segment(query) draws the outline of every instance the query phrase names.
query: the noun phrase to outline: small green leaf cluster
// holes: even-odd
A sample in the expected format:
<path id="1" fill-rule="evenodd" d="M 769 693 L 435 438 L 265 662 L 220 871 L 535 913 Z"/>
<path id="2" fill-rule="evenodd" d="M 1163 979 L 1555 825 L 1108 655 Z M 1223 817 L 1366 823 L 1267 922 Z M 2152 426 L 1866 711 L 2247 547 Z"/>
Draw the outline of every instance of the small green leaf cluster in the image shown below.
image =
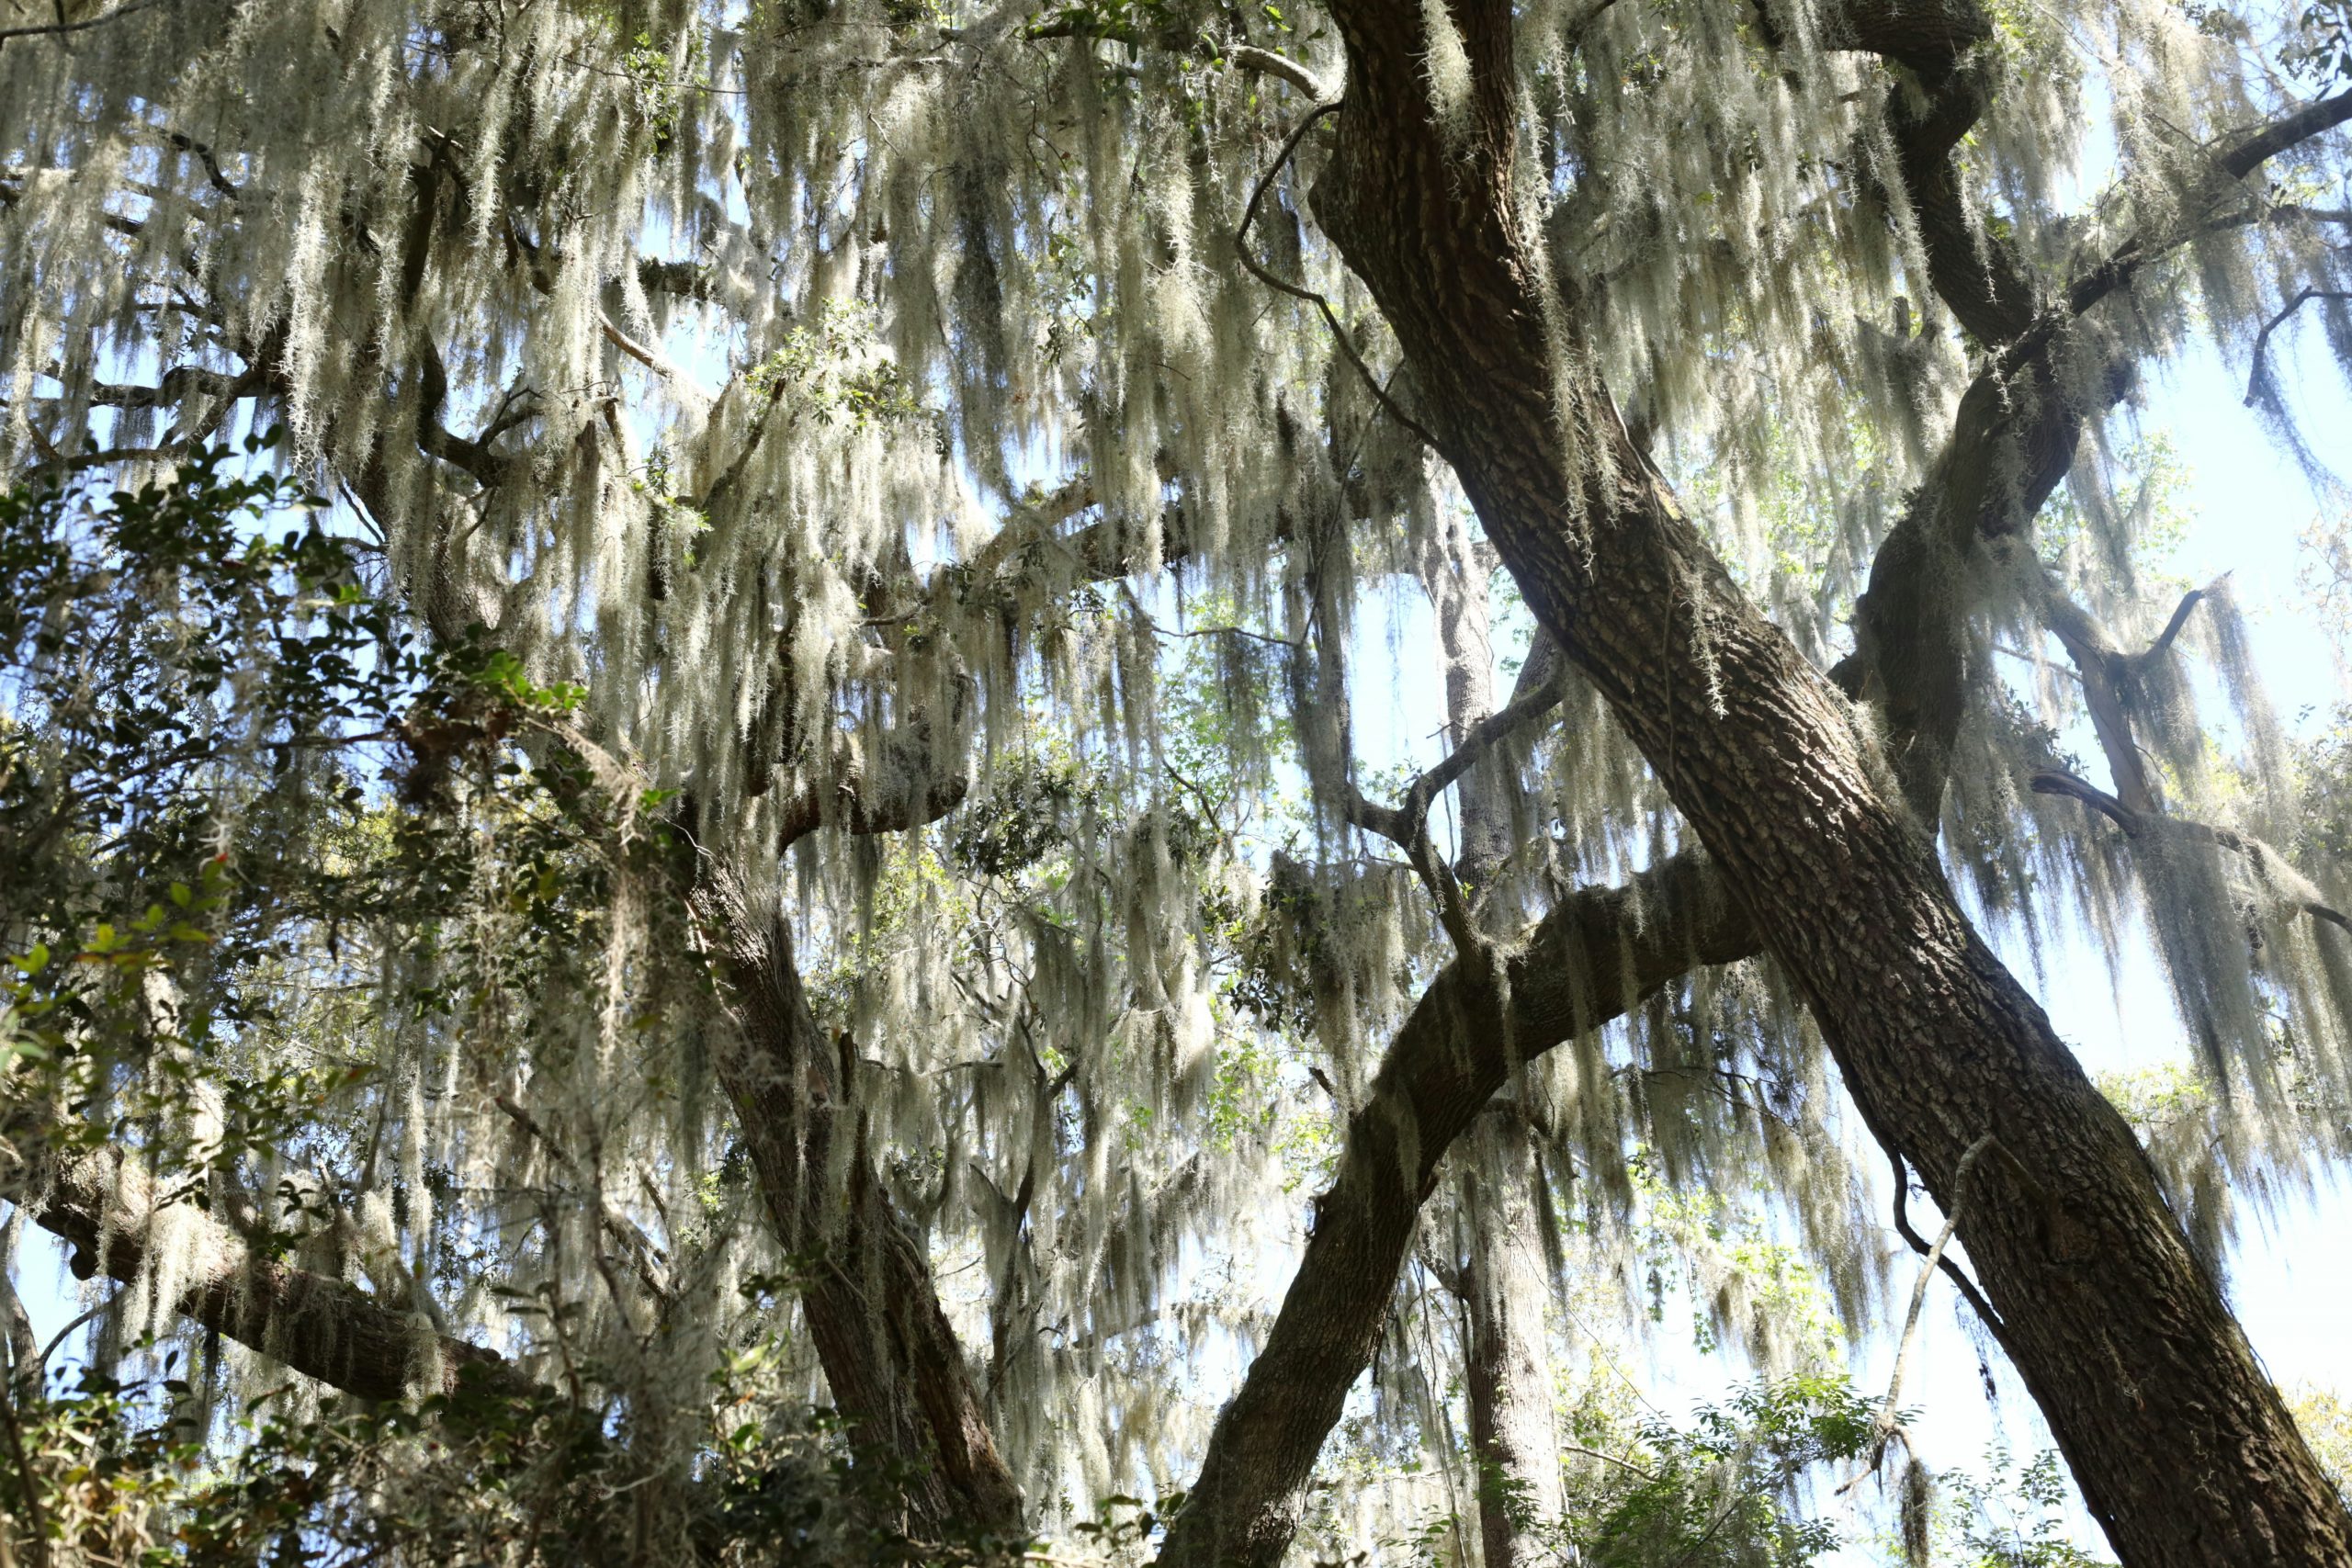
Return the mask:
<path id="1" fill-rule="evenodd" d="M 2313 83 L 2320 92 L 2352 80 L 2352 0 L 2310 0 L 2299 16 L 2294 31 L 2280 51 L 2280 60 L 2293 73 Z"/>
<path id="2" fill-rule="evenodd" d="M 905 423 L 936 417 L 898 363 L 881 353 L 869 310 L 836 304 L 818 310 L 809 323 L 789 328 L 782 343 L 745 374 L 746 386 L 758 399 L 790 403 L 789 412 L 810 412 L 826 423 L 843 423 L 856 429 Z"/>

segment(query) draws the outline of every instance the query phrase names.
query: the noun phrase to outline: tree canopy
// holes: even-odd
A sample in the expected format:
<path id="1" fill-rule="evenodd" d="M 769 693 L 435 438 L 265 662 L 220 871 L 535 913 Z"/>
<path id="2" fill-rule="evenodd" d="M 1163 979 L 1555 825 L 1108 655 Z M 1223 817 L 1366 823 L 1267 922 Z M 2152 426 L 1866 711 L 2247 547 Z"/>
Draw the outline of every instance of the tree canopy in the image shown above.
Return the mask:
<path id="1" fill-rule="evenodd" d="M 1182 1565 L 1306 1559 L 1797 1564 L 1830 1543 L 1805 1486 L 1880 1470 L 1900 1551 L 1938 1551 L 1933 1479 L 1902 1457 L 1900 1404 L 1842 1381 L 1838 1348 L 1957 1291 L 2040 1404 L 2090 1512 L 2126 1564 L 2352 1563 L 2352 1516 L 2227 1311 L 2218 1272 L 2237 1205 L 2307 1186 L 2352 1127 L 2352 908 L 2341 739 L 2300 743 L 2269 709 L 2229 586 L 2166 578 L 2167 453 L 2133 419 L 2144 379 L 2200 342 L 2243 369 L 2288 461 L 2333 486 L 2276 369 L 2300 333 L 2352 367 L 2346 6 L 1930 0 L 1332 0 L 1314 6 L 933 0 L 19 0 L 0 22 L 0 1194 L 101 1280 L 92 1367 L 62 1383 L 11 1294 L 1 1559 L 990 1562 L 1036 1540 Z M 2156 949 L 2189 1043 L 2176 1070 L 2095 1086 L 1983 936 L 2074 922 Z M 1669 1273 L 1758 1375 L 1694 1426 L 1645 1416 L 1611 1360 Z M 1274 1310 L 1252 1281 L 1272 1258 L 1295 1269 Z"/>

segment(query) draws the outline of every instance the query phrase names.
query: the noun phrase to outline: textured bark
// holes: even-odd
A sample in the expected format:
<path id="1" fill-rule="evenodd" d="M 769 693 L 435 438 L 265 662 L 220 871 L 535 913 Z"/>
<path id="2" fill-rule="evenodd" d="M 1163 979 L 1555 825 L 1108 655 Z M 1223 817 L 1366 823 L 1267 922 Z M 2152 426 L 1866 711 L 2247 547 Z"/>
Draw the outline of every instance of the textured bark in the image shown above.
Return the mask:
<path id="1" fill-rule="evenodd" d="M 1913 1164 L 1949 1212 L 1962 1153 L 1989 1132 L 1998 1156 L 1976 1165 L 1961 1231 L 2016 1360 L 2111 1541 L 2131 1565 L 2352 1562 L 2352 1525 L 2172 1216 L 2136 1141 L 1955 905 L 1931 849 L 1844 698 L 1738 591 L 1642 458 L 1598 388 L 1575 411 L 1581 460 L 1572 463 L 1553 370 L 1577 328 L 1573 305 L 1545 300 L 1513 203 L 1510 15 L 1497 0 L 1453 6 L 1474 73 L 1473 123 L 1450 144 L 1430 119 L 1417 12 L 1386 0 L 1336 5 L 1351 73 L 1334 156 L 1314 190 L 1316 214 L 1387 314 L 1422 389 L 1442 446 L 1540 623 L 1600 690 L 1810 1006 L 1863 1116 L 1883 1145 Z"/>
<path id="2" fill-rule="evenodd" d="M 1526 1196 L 1532 1156 L 1519 1120 L 1490 1114 L 1453 1156 L 1464 1261 L 1453 1283 L 1464 1312 L 1464 1384 L 1484 1568 L 1511 1568 L 1533 1559 L 1527 1528 L 1537 1519 L 1558 1519 L 1565 1503 L 1543 1317 L 1545 1280 Z M 1494 712 L 1489 569 L 1460 520 L 1449 518 L 1425 549 L 1419 573 L 1434 609 L 1442 659 L 1449 745 L 1458 753 Z M 1510 850 L 1506 773 L 1487 760 L 1473 765 L 1457 783 L 1458 875 L 1476 887 Z M 1521 670 L 1522 686 L 1535 688 L 1544 660 L 1532 658 Z"/>
<path id="3" fill-rule="evenodd" d="M 1464 1148 L 1464 1208 L 1468 1246 L 1461 1293 L 1467 1327 L 1464 1375 L 1472 1454 L 1476 1465 L 1483 1568 L 1519 1568 L 1543 1560 L 1527 1529 L 1535 1521 L 1558 1521 L 1566 1506 L 1543 1305 L 1546 1296 L 1545 1272 L 1528 1198 L 1533 1154 L 1516 1114 L 1488 1114 Z"/>
<path id="4" fill-rule="evenodd" d="M 492 1351 L 437 1333 L 424 1315 L 388 1304 L 337 1279 L 253 1255 L 241 1235 L 187 1203 L 161 1207 L 146 1168 L 121 1151 L 103 1150 L 51 1160 L 39 1156 L 7 1182 L 10 1194 L 28 1205 L 37 1223 L 74 1246 L 74 1272 L 85 1279 L 100 1272 L 128 1286 L 141 1282 L 160 1228 L 175 1231 L 174 1248 L 195 1261 L 171 1304 L 176 1311 L 302 1373 L 358 1398 L 392 1401 L 423 1393 L 455 1393 L 462 1380 L 498 1395 L 519 1396 L 541 1393 L 540 1385 Z"/>
<path id="5" fill-rule="evenodd" d="M 1984 546 L 2023 532 L 2071 465 L 2086 414 L 2057 396 L 2039 359 L 2014 377 L 1988 368 L 1966 389 L 1939 457 L 1882 544 L 1856 610 L 1857 652 L 1832 673 L 1847 694 L 1870 701 L 1901 794 L 1923 823 L 1935 823 L 1969 693 L 1969 618 Z M 1444 971 L 1396 1039 L 1365 1111 L 1351 1127 L 1343 1172 L 1369 1158 L 1391 1124 L 1413 1124 L 1430 1168 L 1468 1121 L 1457 1106 L 1500 1089 L 1510 1066 L 1503 1044 L 1529 1058 L 1610 1021 L 1699 965 L 1755 957 L 1764 945 L 1703 853 L 1686 853 L 1622 890 L 1579 889 L 1523 934 L 1510 966 L 1511 1018 L 1446 1027 L 1432 1010 L 1454 1007 L 1476 982 L 1456 964 Z M 1325 1434 L 1299 1412 L 1332 1412 L 1367 1360 L 1328 1354 L 1332 1345 L 1357 1342 L 1350 1271 L 1381 1257 L 1401 1265 L 1419 1197 L 1409 1184 L 1341 1179 L 1317 1202 L 1322 1222 L 1378 1237 L 1367 1248 L 1308 1248 L 1281 1313 L 1296 1333 L 1276 1333 L 1248 1374 L 1277 1395 L 1239 1399 L 1216 1428 L 1194 1494 L 1201 1506 L 1164 1561 L 1186 1561 L 1194 1535 L 1238 1542 L 1248 1562 L 1295 1526 L 1286 1492 L 1303 1483 Z M 1864 7 L 1827 23 L 1836 46 L 1875 49 L 1924 73 L 1950 73 L 1961 47 L 1983 33 L 1957 6 L 1907 17 L 1920 30 L 1904 33 Z M 1975 283 L 1981 247 L 1945 204 L 1918 213 L 1942 297 L 1964 323 L 1990 332 L 2015 326 L 2015 315 L 1993 316 L 1992 288 Z M 1926 169 L 1945 162 L 1965 124 L 1923 118 L 1905 121 L 1905 167 Z M 1441 606 L 1439 628 L 1449 657 L 1448 699 L 1455 694 L 1453 626 Z M 1521 685 L 1558 650 L 1540 630 Z M 1465 841 L 1481 836 L 1469 829 L 1482 805 L 1464 800 Z M 1435 1096 L 1424 1112 L 1410 1097 Z"/>
<path id="6" fill-rule="evenodd" d="M 1989 372 L 1970 385 L 1939 457 L 1880 548 L 1856 615 L 1859 651 L 1833 673 L 1850 694 L 1868 698 L 1878 711 L 1883 748 L 1906 799 L 1923 822 L 1936 820 L 1955 737 L 1967 708 L 1969 580 L 1982 542 L 2018 532 L 2064 477 L 2080 434 L 2082 414 L 2053 397 L 2010 398 Z M 1504 1040 L 1524 1059 L 1555 1047 L 1582 1029 L 1597 1028 L 1699 966 L 1756 957 L 1765 947 L 1702 853 L 1681 855 L 1623 890 L 1580 889 L 1525 932 L 1510 967 L 1511 1012 L 1474 1048 L 1433 1025 L 1425 1010 L 1475 984 L 1457 965 L 1446 969 L 1396 1039 L 1363 1127 L 1380 1127 L 1408 1115 L 1410 1094 L 1490 1096 L 1509 1072 Z M 1304 1325 L 1298 1337 L 1269 1342 L 1248 1376 L 1293 1390 L 1293 1399 L 1248 1405 L 1217 1427 L 1201 1476 L 1235 1517 L 1264 1511 L 1267 1531 L 1283 1533 L 1282 1492 L 1303 1483 L 1324 1436 L 1284 1414 L 1293 1403 L 1332 1411 L 1367 1360 L 1320 1357 L 1312 1370 L 1294 1360 L 1295 1347 L 1324 1346 L 1317 1329 Z M 1410 1214 L 1359 1215 L 1359 1209 L 1421 1201 L 1385 1185 L 1340 1182 L 1321 1199 L 1324 1219 L 1367 1225 L 1394 1239 L 1394 1272 L 1410 1239 Z M 1362 1261 L 1359 1253 L 1309 1249 L 1282 1311 L 1308 1326 L 1325 1322 L 1345 1288 L 1337 1276 Z M 1431 1167 L 1467 1122 L 1442 1113 L 1414 1117 Z M 1339 1380 L 1339 1389 L 1309 1396 L 1303 1386 L 1317 1378 Z M 1548 635 L 1539 635 L 1539 655 L 1555 658 Z M 1228 1461 L 1227 1447 L 1257 1457 Z"/>
<path id="7" fill-rule="evenodd" d="M 903 1487 L 906 1529 L 919 1540 L 982 1535 L 1009 1542 L 1023 1533 L 1019 1485 L 999 1453 L 961 1344 L 940 1304 L 926 1257 L 894 1212 L 872 1162 L 848 1073 L 855 1055 L 849 1043 L 826 1040 L 810 1011 L 781 914 L 755 908 L 729 875 L 713 870 L 694 895 L 695 912 L 708 931 L 725 978 L 735 1033 L 717 1060 L 778 1239 L 804 1272 L 799 1292 L 803 1314 L 836 1406 L 848 1422 L 858 1457 Z"/>

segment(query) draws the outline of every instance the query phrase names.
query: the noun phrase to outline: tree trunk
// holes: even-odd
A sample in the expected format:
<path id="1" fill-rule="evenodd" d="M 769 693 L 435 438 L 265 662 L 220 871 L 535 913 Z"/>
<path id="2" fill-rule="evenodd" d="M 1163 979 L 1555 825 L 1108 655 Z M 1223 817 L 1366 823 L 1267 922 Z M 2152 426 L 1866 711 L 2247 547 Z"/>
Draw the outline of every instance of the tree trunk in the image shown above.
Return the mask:
<path id="1" fill-rule="evenodd" d="M 1482 1134 L 1468 1140 L 1463 1176 L 1468 1249 L 1461 1290 L 1466 1320 L 1465 1382 L 1484 1568 L 1523 1568 L 1543 1559 L 1529 1535 L 1532 1526 L 1558 1522 L 1566 1505 L 1544 1314 L 1546 1273 L 1538 1247 L 1528 1194 L 1532 1156 L 1523 1125 L 1512 1107 L 1483 1118 Z"/>
<path id="2" fill-rule="evenodd" d="M 1412 367 L 1437 437 L 1539 622 L 1604 695 L 1810 1007 L 1869 1126 L 1920 1172 L 1959 1228 L 2011 1353 L 2110 1540 L 2128 1564 L 2352 1563 L 2352 1524 L 2170 1213 L 2143 1151 L 1953 901 L 1933 852 L 1840 694 L 1738 591 L 1632 443 L 1600 387 L 1572 393 L 1554 378 L 1579 329 L 1573 299 L 1547 300 L 1514 203 L 1511 15 L 1495 0 L 1453 5 L 1473 72 L 1472 123 L 1445 137 L 1431 121 L 1419 12 L 1391 0 L 1336 4 L 1351 73 L 1334 157 L 1312 193 L 1316 213 L 1386 313 Z M 1996 1156 L 1977 1161 L 1967 1193 L 1952 1190 L 1962 1151 L 1989 1133 Z"/>
<path id="3" fill-rule="evenodd" d="M 1484 1134 L 1467 1139 L 1453 1158 L 1465 1260 L 1457 1282 L 1464 1314 L 1464 1379 L 1484 1568 L 1514 1568 L 1532 1560 L 1526 1531 L 1538 1519 L 1558 1519 L 1564 1502 L 1542 1310 L 1545 1273 L 1538 1256 L 1526 1194 L 1531 1152 L 1517 1117 L 1492 1113 L 1484 1118 Z M 1424 549 L 1419 573 L 1436 615 L 1446 698 L 1448 744 L 1458 750 L 1495 711 L 1489 570 L 1459 517 L 1448 516 Z M 1475 888 L 1482 886 L 1510 849 L 1505 771 L 1489 759 L 1472 767 L 1457 783 L 1457 874 Z M 1540 661 L 1532 657 L 1522 674 L 1533 671 Z"/>
<path id="4" fill-rule="evenodd" d="M 824 1038 L 809 1010 L 781 915 L 755 908 L 730 874 L 710 869 L 693 896 L 694 911 L 720 959 L 737 1035 L 718 1054 L 718 1073 L 735 1110 L 779 1243 L 805 1272 L 799 1285 L 803 1314 L 836 1406 L 850 1424 L 854 1452 L 903 1498 L 903 1529 L 920 1541 L 985 1540 L 1002 1546 L 1024 1539 L 1020 1489 L 997 1448 L 960 1342 L 940 1304 L 927 1259 L 894 1212 L 875 1168 L 845 1069 L 854 1052 Z"/>

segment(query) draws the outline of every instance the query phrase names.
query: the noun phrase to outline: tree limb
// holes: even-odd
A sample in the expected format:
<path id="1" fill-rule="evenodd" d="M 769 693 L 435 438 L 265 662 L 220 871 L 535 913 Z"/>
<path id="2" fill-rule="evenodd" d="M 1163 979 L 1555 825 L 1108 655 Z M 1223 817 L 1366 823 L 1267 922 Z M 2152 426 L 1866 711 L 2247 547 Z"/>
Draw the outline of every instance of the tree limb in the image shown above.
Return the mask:
<path id="1" fill-rule="evenodd" d="M 127 0 L 126 4 L 102 15 L 79 20 L 22 26 L 0 29 L 0 47 L 17 38 L 66 36 L 93 29 L 164 4 L 166 0 Z"/>
<path id="2" fill-rule="evenodd" d="M 28 1205 L 37 1223 L 74 1246 L 73 1270 L 84 1279 L 98 1272 L 134 1287 L 148 1279 L 154 1244 L 167 1234 L 175 1258 L 195 1258 L 194 1273 L 174 1285 L 173 1310 L 310 1376 L 361 1399 L 398 1400 L 419 1392 L 454 1393 L 465 1382 L 503 1396 L 539 1395 L 543 1387 L 494 1351 L 438 1333 L 423 1314 L 393 1306 L 335 1279 L 256 1255 L 239 1234 L 187 1203 L 160 1199 L 150 1173 L 133 1155 L 116 1147 L 51 1156 L 43 1149 L 43 1129 L 31 1128 L 17 1145 L 19 1164 L 7 1179 L 8 1192 Z"/>
<path id="3" fill-rule="evenodd" d="M 2233 852 L 2251 861 L 2257 875 L 2290 905 L 2312 919 L 2352 933 L 2352 917 L 2334 908 L 2268 844 L 2251 835 L 2158 812 L 2142 811 L 2064 770 L 2045 769 L 2033 773 L 2029 785 L 2034 793 L 2074 798 L 2115 823 L 2130 840 L 2140 840 L 2157 833 L 2171 833 Z"/>
<path id="4" fill-rule="evenodd" d="M 850 1423 L 854 1449 L 881 1473 L 902 1481 L 917 1534 L 934 1536 L 976 1527 L 1008 1540 L 1023 1535 L 1021 1493 L 988 1427 L 982 1395 L 937 1296 L 927 1259 L 895 1213 L 872 1161 L 846 1067 L 854 1060 L 845 1036 L 838 1052 L 815 1023 L 793 956 L 791 935 L 779 909 L 755 901 L 732 869 L 705 858 L 687 900 L 705 948 L 726 984 L 722 996 L 734 1028 L 717 1053 L 718 1074 L 733 1107 L 778 1243 L 808 1269 L 800 1289 L 803 1314 L 835 1404 Z"/>
<path id="5" fill-rule="evenodd" d="M 2262 394 L 2269 389 L 2266 360 L 2267 344 L 2273 333 L 2299 310 L 2303 304 L 2314 299 L 2344 301 L 2352 299 L 2352 290 L 2326 289 L 2305 286 L 2259 329 L 2254 346 L 2247 389 L 2244 400 L 2247 406 L 2254 406 L 2262 400 Z"/>
<path id="6" fill-rule="evenodd" d="M 1425 832 L 1427 812 L 1437 796 L 1477 763 L 1485 755 L 1556 707 L 1565 696 L 1565 687 L 1555 680 L 1518 697 L 1475 726 L 1457 747 L 1411 783 L 1397 807 L 1384 807 L 1366 799 L 1351 786 L 1345 809 L 1348 821 L 1405 848 Z"/>

